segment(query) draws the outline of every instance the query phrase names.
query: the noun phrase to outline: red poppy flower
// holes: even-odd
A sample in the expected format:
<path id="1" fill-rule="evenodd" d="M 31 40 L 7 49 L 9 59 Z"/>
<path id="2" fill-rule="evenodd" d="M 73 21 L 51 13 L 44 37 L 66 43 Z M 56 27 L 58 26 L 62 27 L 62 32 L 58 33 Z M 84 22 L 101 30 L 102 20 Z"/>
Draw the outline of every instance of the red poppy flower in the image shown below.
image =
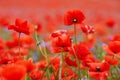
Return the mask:
<path id="1" fill-rule="evenodd" d="M 77 75 L 72 69 L 68 68 L 65 68 L 65 66 L 62 70 L 62 80 L 70 80 L 72 79 L 76 80 Z"/>
<path id="2" fill-rule="evenodd" d="M 118 59 L 112 56 L 105 56 L 105 61 L 109 63 L 110 65 L 114 65 L 114 66 L 118 65 L 119 62 Z"/>
<path id="3" fill-rule="evenodd" d="M 111 28 L 113 28 L 115 24 L 115 23 L 114 19 L 110 18 L 108 18 L 105 23 L 106 23 L 107 26 Z"/>
<path id="4" fill-rule="evenodd" d="M 96 62 L 95 58 L 93 57 L 95 56 L 90 55 L 86 56 L 82 61 L 82 65 L 85 67 L 88 67 L 89 66 L 89 62 L 90 63 Z"/>
<path id="5" fill-rule="evenodd" d="M 5 46 L 4 40 L 0 39 L 0 51 L 4 50 Z"/>
<path id="6" fill-rule="evenodd" d="M 51 59 L 51 61 L 50 61 L 54 70 L 55 71 L 59 70 L 60 64 L 60 57 L 55 58 Z"/>
<path id="7" fill-rule="evenodd" d="M 88 25 L 82 25 L 81 28 L 82 32 L 86 34 L 90 34 L 95 32 L 93 31 L 95 31 L 93 27 Z"/>
<path id="8" fill-rule="evenodd" d="M 67 25 L 77 24 L 81 24 L 82 22 L 85 18 L 84 14 L 79 10 L 70 10 L 72 11 L 68 11 L 64 16 L 64 24 Z"/>
<path id="9" fill-rule="evenodd" d="M 120 41 L 113 41 L 109 42 L 108 46 L 111 51 L 116 54 L 116 53 L 120 53 Z"/>
<path id="10" fill-rule="evenodd" d="M 8 51 L 11 56 L 18 56 L 19 54 L 19 50 L 17 48 L 13 48 Z M 28 49 L 26 48 L 21 48 L 21 51 L 20 52 L 22 56 L 24 56 L 28 55 Z"/>
<path id="11" fill-rule="evenodd" d="M 26 68 L 24 66 L 13 64 L 8 64 L 10 65 L 6 65 L 5 69 L 4 67 L 2 71 L 2 76 L 7 80 L 21 80 L 25 77 L 26 73 Z"/>
<path id="12" fill-rule="evenodd" d="M 114 41 L 120 41 L 120 35 L 115 35 L 113 38 Z"/>
<path id="13" fill-rule="evenodd" d="M 33 37 L 26 35 L 28 36 L 21 37 L 21 43 L 23 47 L 27 48 L 34 49 L 35 41 Z"/>
<path id="14" fill-rule="evenodd" d="M 0 58 L 0 65 L 7 64 L 11 61 L 12 57 L 12 55 L 10 58 L 10 54 L 6 51 L 1 51 Z"/>
<path id="15" fill-rule="evenodd" d="M 35 69 L 36 67 L 34 63 L 33 62 L 32 58 L 31 58 L 27 60 L 20 60 L 16 62 L 16 64 L 20 65 L 18 64 L 25 66 L 27 70 L 27 72 L 29 72 Z"/>
<path id="16" fill-rule="evenodd" d="M 37 29 L 36 30 L 38 34 L 42 33 L 42 27 L 41 23 L 37 22 L 36 25 L 37 23 Z"/>
<path id="17" fill-rule="evenodd" d="M 44 74 L 44 72 L 40 70 L 36 70 L 36 69 L 32 71 L 31 70 L 30 76 L 32 80 L 40 80 Z"/>
<path id="18" fill-rule="evenodd" d="M 99 36 L 103 36 L 107 34 L 106 30 L 107 32 L 107 28 L 102 25 L 98 24 L 100 25 L 96 25 L 95 28 L 96 34 Z M 104 27 L 104 28 L 103 29 L 103 27 Z"/>
<path id="19" fill-rule="evenodd" d="M 28 35 L 33 32 L 33 28 L 32 24 L 28 23 L 27 21 L 23 21 L 19 19 L 16 19 L 15 24 L 16 25 L 12 25 L 8 26 L 8 29 L 11 29 L 16 31 L 20 33 L 23 33 Z"/>
<path id="20" fill-rule="evenodd" d="M 78 67 L 77 66 L 77 64 L 76 59 L 72 60 L 71 58 L 72 56 L 71 55 L 67 55 L 66 57 L 65 55 L 65 62 L 70 66 Z"/>
<path id="21" fill-rule="evenodd" d="M 83 44 L 77 44 L 79 45 L 75 45 L 73 48 L 69 48 L 70 55 L 71 53 L 73 56 L 77 56 L 78 59 L 84 59 L 88 54 L 89 56 L 90 52 L 87 46 Z M 75 53 L 75 51 L 76 51 L 76 52 Z"/>
<path id="22" fill-rule="evenodd" d="M 94 78 L 96 80 L 106 80 L 106 79 L 109 75 L 109 71 L 110 65 L 106 62 L 102 62 L 100 63 L 89 63 L 89 67 L 90 67 L 88 74 L 90 75 L 90 77 Z"/>
<path id="23" fill-rule="evenodd" d="M 43 68 L 41 69 L 46 68 L 47 63 L 45 62 L 47 61 L 39 61 L 41 62 L 37 62 L 36 64 L 38 68 Z"/>
<path id="24" fill-rule="evenodd" d="M 3 26 L 7 26 L 9 24 L 8 17 L 1 17 L 0 20 L 0 25 Z"/>
<path id="25" fill-rule="evenodd" d="M 67 32 L 66 30 L 59 30 L 61 31 L 57 31 L 51 34 L 52 43 L 53 51 L 54 52 L 68 51 L 68 47 L 70 47 L 72 43 L 70 37 L 70 36 Z"/>

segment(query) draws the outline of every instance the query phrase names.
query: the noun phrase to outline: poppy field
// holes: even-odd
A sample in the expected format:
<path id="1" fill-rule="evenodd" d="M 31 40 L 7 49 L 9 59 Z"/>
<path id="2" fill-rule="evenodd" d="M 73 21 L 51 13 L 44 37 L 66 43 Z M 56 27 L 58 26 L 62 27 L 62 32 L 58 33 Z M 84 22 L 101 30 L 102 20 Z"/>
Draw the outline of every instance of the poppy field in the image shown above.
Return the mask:
<path id="1" fill-rule="evenodd" d="M 45 0 L 34 0 L 28 1 L 23 0 L 19 1 L 13 0 L 1 0 L 0 7 L 0 80 L 119 80 L 120 78 L 120 27 L 119 29 L 120 23 L 120 14 L 119 16 L 120 9 L 119 5 L 120 1 L 118 0 L 107 0 L 103 2 L 96 0 L 90 0 L 92 1 L 86 0 L 85 1 L 79 0 L 73 1 L 63 0 L 59 1 L 53 0 L 49 1 Z"/>

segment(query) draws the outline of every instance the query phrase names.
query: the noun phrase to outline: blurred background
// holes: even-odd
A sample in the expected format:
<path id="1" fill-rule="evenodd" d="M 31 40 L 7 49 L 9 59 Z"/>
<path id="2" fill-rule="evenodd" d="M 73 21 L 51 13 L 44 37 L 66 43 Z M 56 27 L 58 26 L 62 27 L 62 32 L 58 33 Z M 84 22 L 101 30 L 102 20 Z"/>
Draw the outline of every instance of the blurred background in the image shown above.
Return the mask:
<path id="1" fill-rule="evenodd" d="M 0 14 L 5 15 L 19 15 L 17 16 L 22 15 L 32 15 L 34 14 L 38 16 L 46 14 L 57 13 L 62 13 L 68 10 L 73 9 L 79 9 L 84 12 L 84 14 L 88 17 L 87 19 L 96 16 L 94 15 L 105 17 L 103 16 L 108 17 L 113 17 L 117 18 L 120 17 L 119 15 L 120 11 L 120 0 L 0 0 Z"/>
<path id="2" fill-rule="evenodd" d="M 14 18 L 18 17 L 27 19 L 31 18 L 38 21 L 43 22 L 46 16 L 48 17 L 49 16 L 53 18 L 57 16 L 58 17 L 63 16 L 66 11 L 73 9 L 78 9 L 82 11 L 85 15 L 86 16 L 85 23 L 92 25 L 93 25 L 97 22 L 105 21 L 108 18 L 112 18 L 114 19 L 116 24 L 115 26 L 120 26 L 120 14 L 119 16 L 120 10 L 120 0 L 0 0 L 0 17 L 12 17 L 13 21 L 14 19 Z"/>

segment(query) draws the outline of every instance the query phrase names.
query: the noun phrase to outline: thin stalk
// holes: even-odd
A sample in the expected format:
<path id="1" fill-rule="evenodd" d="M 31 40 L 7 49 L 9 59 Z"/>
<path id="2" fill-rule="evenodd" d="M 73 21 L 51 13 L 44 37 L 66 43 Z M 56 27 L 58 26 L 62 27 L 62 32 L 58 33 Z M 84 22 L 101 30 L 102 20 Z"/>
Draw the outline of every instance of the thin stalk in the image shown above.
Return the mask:
<path id="1" fill-rule="evenodd" d="M 49 56 L 47 52 L 47 48 L 45 42 L 43 40 L 44 46 L 45 44 L 44 52 L 47 64 L 48 66 L 49 64 Z M 48 67 L 47 72 L 48 80 L 50 80 L 50 71 Z"/>
<path id="2" fill-rule="evenodd" d="M 49 65 L 49 59 L 47 54 L 47 51 L 46 51 L 47 49 L 46 49 L 46 45 L 45 45 L 45 49 L 43 50 L 42 49 L 41 46 L 39 45 L 40 43 L 38 39 L 38 35 L 37 35 L 36 28 L 37 26 L 34 27 L 34 30 L 35 30 L 34 36 L 35 35 L 35 40 L 36 40 L 37 47 L 38 47 L 40 52 L 46 58 L 46 61 L 48 66 Z M 48 77 L 48 80 L 50 80 L 50 72 L 49 72 L 49 68 L 47 68 L 46 72 Z M 44 44 L 46 44 L 44 43 Z M 44 42 L 44 41 L 43 41 Z"/>
<path id="3" fill-rule="evenodd" d="M 60 58 L 60 62 L 59 75 L 59 80 L 62 80 L 62 70 L 63 58 L 63 53 L 61 53 Z"/>
<path id="4" fill-rule="evenodd" d="M 77 45 L 77 34 L 76 25 L 74 23 L 74 37 L 75 45 Z"/>
<path id="5" fill-rule="evenodd" d="M 18 45 L 19 53 L 19 57 L 21 57 L 20 46 L 20 37 L 21 33 L 19 33 L 18 36 Z"/>
<path id="6" fill-rule="evenodd" d="M 46 67 L 44 71 L 46 74 L 47 69 L 51 66 L 51 62 L 55 60 L 54 59 L 58 57 L 60 55 L 56 55 L 49 63 Z M 42 80 L 44 76 L 42 76 L 41 79 Z"/>
<path id="7" fill-rule="evenodd" d="M 78 67 L 78 79 L 81 80 L 80 67 L 80 63 L 78 59 L 77 60 L 77 55 L 76 55 L 78 51 L 78 49 L 76 46 L 75 55 L 77 61 Z M 77 46 L 77 31 L 75 23 L 74 25 L 74 37 L 75 45 Z"/>
<path id="8" fill-rule="evenodd" d="M 40 45 L 39 46 L 40 42 L 38 39 L 38 36 L 36 30 L 36 25 L 34 28 L 35 31 L 34 34 L 36 42 L 36 44 L 39 49 L 40 52 L 44 57 L 45 55 Z"/>
<path id="9" fill-rule="evenodd" d="M 120 78 L 118 75 L 117 77 L 117 73 L 119 75 L 119 72 L 117 66 L 114 66 L 116 73 L 116 78 L 119 79 Z M 114 54 L 112 58 L 113 58 L 114 60 L 115 56 Z"/>
<path id="10" fill-rule="evenodd" d="M 47 48 L 45 42 L 43 40 L 43 42 L 45 46 L 44 51 L 47 64 L 49 64 L 49 56 L 47 52 Z"/>

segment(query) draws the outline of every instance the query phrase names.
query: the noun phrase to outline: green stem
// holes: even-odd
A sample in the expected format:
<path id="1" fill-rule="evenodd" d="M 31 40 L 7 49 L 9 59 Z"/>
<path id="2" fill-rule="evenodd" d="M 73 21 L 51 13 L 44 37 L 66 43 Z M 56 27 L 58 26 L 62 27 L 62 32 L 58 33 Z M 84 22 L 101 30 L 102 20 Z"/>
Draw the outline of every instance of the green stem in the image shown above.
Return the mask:
<path id="1" fill-rule="evenodd" d="M 78 73 L 78 79 L 81 80 L 80 67 L 80 63 L 78 59 L 76 53 L 77 55 L 78 49 L 79 48 L 76 47 L 75 54 L 75 56 L 77 61 L 78 67 L 78 71 L 77 69 Z M 76 45 L 77 46 L 77 31 L 75 23 L 74 26 L 74 35 L 75 47 Z"/>
<path id="2" fill-rule="evenodd" d="M 18 43 L 19 53 L 19 57 L 21 57 L 20 46 L 20 37 L 21 33 L 19 33 L 18 36 Z"/>
<path id="3" fill-rule="evenodd" d="M 38 39 L 38 34 L 37 36 L 36 27 L 38 26 L 35 26 L 34 29 L 35 30 L 34 34 L 36 42 L 36 44 L 39 49 L 40 52 L 44 57 L 45 55 L 41 47 L 40 45 L 39 47 L 40 41 Z"/>
<path id="4" fill-rule="evenodd" d="M 63 53 L 61 53 L 60 58 L 60 62 L 59 75 L 59 80 L 62 80 L 62 70 L 63 58 Z"/>
<path id="5" fill-rule="evenodd" d="M 51 62 L 53 62 L 55 58 L 56 58 L 60 55 L 58 55 L 54 57 L 49 63 L 46 67 L 44 71 L 46 74 L 47 69 L 51 66 Z M 44 76 L 42 76 L 41 80 L 42 80 Z"/>
<path id="6" fill-rule="evenodd" d="M 43 40 L 44 46 L 45 44 L 44 52 L 47 64 L 48 66 L 49 64 L 49 56 L 47 52 L 47 48 L 45 42 Z M 48 80 L 50 80 L 50 71 L 48 67 L 47 72 Z"/>
<path id="7" fill-rule="evenodd" d="M 77 45 L 77 36 L 76 25 L 74 23 L 74 37 L 75 45 Z"/>
<path id="8" fill-rule="evenodd" d="M 37 46 L 38 47 L 40 52 L 46 59 L 47 65 L 49 65 L 49 57 L 47 53 L 47 49 L 44 41 L 43 42 L 45 46 L 44 50 L 43 51 L 40 45 L 39 47 L 40 41 L 39 43 L 38 36 L 36 30 L 36 28 L 37 26 L 34 27 L 35 32 L 34 35 L 35 33 L 35 38 Z M 50 72 L 48 67 L 46 71 L 48 79 L 49 80 L 50 80 Z"/>

